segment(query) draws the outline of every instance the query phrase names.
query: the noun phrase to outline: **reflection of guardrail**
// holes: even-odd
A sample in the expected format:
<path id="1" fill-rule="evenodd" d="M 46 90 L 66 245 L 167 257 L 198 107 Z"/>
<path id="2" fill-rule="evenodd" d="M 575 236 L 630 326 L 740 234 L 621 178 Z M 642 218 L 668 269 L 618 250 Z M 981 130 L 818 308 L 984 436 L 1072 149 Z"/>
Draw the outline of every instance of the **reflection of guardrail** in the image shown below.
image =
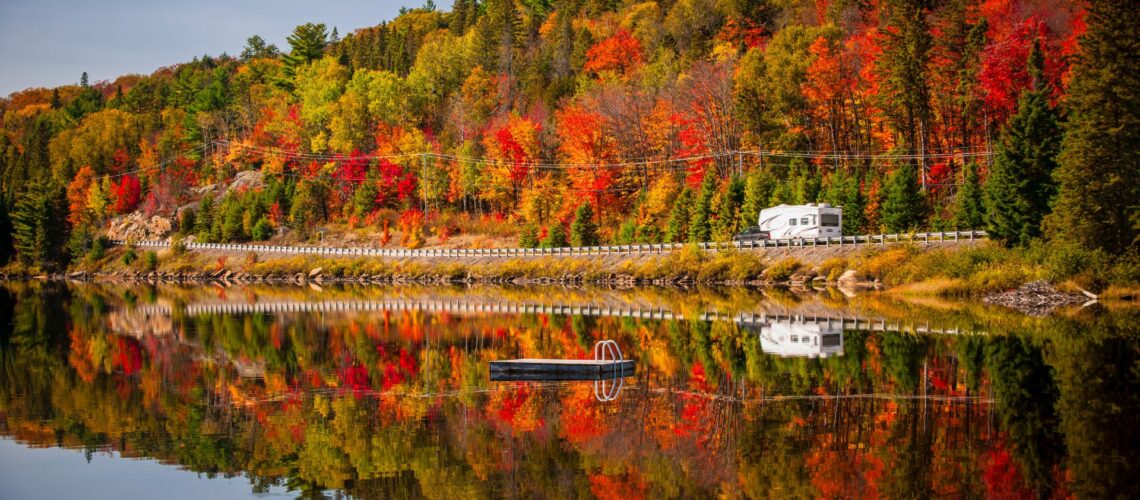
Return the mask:
<path id="1" fill-rule="evenodd" d="M 219 243 L 183 243 L 187 249 L 196 250 L 318 255 L 398 258 L 495 257 L 532 257 L 543 256 L 566 257 L 602 255 L 626 255 L 663 254 L 680 250 L 689 244 L 675 243 L 546 248 L 423 249 L 346 247 L 294 246 Z M 772 248 L 797 248 L 827 246 L 867 245 L 909 242 L 921 244 L 978 240 L 988 238 L 986 231 L 954 231 L 950 232 L 899 233 L 817 238 L 798 238 L 782 240 L 764 240 L 698 243 L 693 245 L 703 250 L 712 251 L 732 249 L 750 250 Z M 166 248 L 172 244 L 168 241 L 157 241 L 150 240 L 130 243 L 141 248 Z M 113 245 L 127 245 L 128 241 L 112 240 Z"/>
<path id="2" fill-rule="evenodd" d="M 310 301 L 192 304 L 178 307 L 178 313 L 191 316 L 204 314 L 299 313 L 375 312 L 386 311 L 399 312 L 406 311 L 443 312 L 457 314 L 535 314 L 581 316 L 616 317 L 657 320 L 686 320 L 682 314 L 659 308 L 635 308 L 527 303 L 477 302 L 458 300 L 421 300 L 387 299 L 374 301 Z M 883 319 L 841 315 L 821 315 L 753 313 L 729 314 L 708 312 L 687 319 L 733 321 L 744 326 L 794 322 L 815 324 L 827 329 L 870 331 L 906 331 L 923 334 L 952 334 L 971 333 L 962 329 L 933 326 L 925 322 L 910 322 L 890 321 Z M 172 308 L 160 305 L 149 305 L 132 308 L 130 312 L 151 316 L 172 314 Z"/>

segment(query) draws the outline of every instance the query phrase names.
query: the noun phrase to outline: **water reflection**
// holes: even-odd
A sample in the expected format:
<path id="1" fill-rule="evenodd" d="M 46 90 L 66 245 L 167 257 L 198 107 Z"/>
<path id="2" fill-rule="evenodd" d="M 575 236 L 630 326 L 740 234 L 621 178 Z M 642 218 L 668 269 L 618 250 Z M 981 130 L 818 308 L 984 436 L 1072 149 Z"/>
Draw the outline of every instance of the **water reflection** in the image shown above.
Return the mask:
<path id="1" fill-rule="evenodd" d="M 731 292 L 691 298 L 673 291 L 621 292 L 499 289 L 253 288 L 104 287 L 30 283 L 0 290 L 0 434 L 29 446 L 55 446 L 149 458 L 211 476 L 249 478 L 251 493 L 281 486 L 299 495 L 333 491 L 361 497 L 549 496 L 692 497 L 721 496 L 1121 496 L 1134 493 L 1140 378 L 1135 311 L 1085 311 L 1073 318 L 1027 319 L 972 305 L 928 308 L 876 298 Z M 589 358 L 596 340 L 614 338 L 639 365 L 636 376 L 622 379 L 619 395 L 606 399 L 616 386 L 574 383 L 490 383 L 488 361 L 518 357 Z"/>
<path id="2" fill-rule="evenodd" d="M 823 319 L 788 318 L 762 322 L 742 322 L 745 329 L 759 336 L 762 350 L 766 353 L 782 357 L 795 357 L 824 358 L 843 355 L 843 320 Z"/>

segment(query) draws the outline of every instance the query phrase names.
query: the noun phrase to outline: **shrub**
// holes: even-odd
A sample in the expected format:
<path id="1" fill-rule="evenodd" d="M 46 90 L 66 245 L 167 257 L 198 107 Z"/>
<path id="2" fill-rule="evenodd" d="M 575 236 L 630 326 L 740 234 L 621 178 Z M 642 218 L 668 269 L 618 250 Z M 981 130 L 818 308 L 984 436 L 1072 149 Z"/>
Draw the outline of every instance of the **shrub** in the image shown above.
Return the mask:
<path id="1" fill-rule="evenodd" d="M 126 265 L 130 265 L 138 259 L 136 251 L 132 248 L 128 248 L 124 253 L 122 257 L 122 262 Z"/>
<path id="2" fill-rule="evenodd" d="M 153 251 L 147 251 L 144 257 L 144 263 L 147 271 L 153 271 L 157 269 L 159 261 L 157 253 Z"/>
<path id="3" fill-rule="evenodd" d="M 826 277 L 828 281 L 834 282 L 848 269 L 849 263 L 847 259 L 839 257 L 824 260 L 819 266 L 819 274 Z"/>
<path id="4" fill-rule="evenodd" d="M 261 217 L 251 230 L 251 235 L 254 240 L 259 241 L 264 241 L 269 239 L 273 234 L 273 228 L 267 218 Z"/>
<path id="5" fill-rule="evenodd" d="M 255 252 L 247 252 L 243 265 L 243 270 L 247 272 L 258 262 L 258 254 Z"/>
<path id="6" fill-rule="evenodd" d="M 99 236 L 93 240 L 90 248 L 87 254 L 87 258 L 92 262 L 100 260 L 105 256 L 105 250 L 110 244 L 109 240 L 103 236 Z"/>
<path id="7" fill-rule="evenodd" d="M 802 267 L 802 263 L 797 259 L 793 257 L 787 257 L 774 264 L 764 271 L 764 277 L 771 281 L 783 281 L 788 279 L 798 270 Z"/>
<path id="8" fill-rule="evenodd" d="M 890 270 L 897 268 L 909 259 L 913 252 L 911 248 L 907 247 L 894 247 L 868 257 L 858 266 L 858 271 L 865 275 L 878 278 L 883 279 Z"/>
<path id="9" fill-rule="evenodd" d="M 185 243 L 181 238 L 177 238 L 172 240 L 170 247 L 171 253 L 176 256 L 180 256 L 186 253 L 187 248 Z"/>

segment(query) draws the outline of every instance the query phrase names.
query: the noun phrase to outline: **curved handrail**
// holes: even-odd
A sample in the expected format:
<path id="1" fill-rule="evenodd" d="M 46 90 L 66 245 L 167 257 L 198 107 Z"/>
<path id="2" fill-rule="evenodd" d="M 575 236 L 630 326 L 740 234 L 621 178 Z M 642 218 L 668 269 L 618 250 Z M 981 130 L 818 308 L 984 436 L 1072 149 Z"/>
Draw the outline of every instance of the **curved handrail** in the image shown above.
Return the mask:
<path id="1" fill-rule="evenodd" d="M 615 341 L 607 339 L 597 342 L 594 347 L 594 359 L 599 361 L 608 360 L 615 360 L 619 362 L 624 361 L 624 357 L 618 345 Z"/>
<path id="2" fill-rule="evenodd" d="M 594 347 L 594 360 L 599 361 L 615 361 L 611 379 L 594 380 L 594 391 L 597 401 L 606 402 L 616 400 L 624 384 L 624 356 L 619 346 L 615 341 L 608 339 L 597 342 Z"/>

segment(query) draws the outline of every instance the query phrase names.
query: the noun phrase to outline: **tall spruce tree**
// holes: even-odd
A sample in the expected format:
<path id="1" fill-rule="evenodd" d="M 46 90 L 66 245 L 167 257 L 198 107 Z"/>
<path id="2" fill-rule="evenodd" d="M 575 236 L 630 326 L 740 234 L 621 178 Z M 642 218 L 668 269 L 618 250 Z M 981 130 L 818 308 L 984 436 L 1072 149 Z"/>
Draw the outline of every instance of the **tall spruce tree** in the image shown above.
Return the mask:
<path id="1" fill-rule="evenodd" d="M 279 87 L 289 90 L 294 88 L 294 78 L 297 68 L 322 57 L 329 43 L 326 25 L 322 24 L 307 23 L 299 26 L 286 38 L 291 48 L 291 52 L 283 57 L 284 66 L 282 74 L 276 82 Z"/>
<path id="2" fill-rule="evenodd" d="M 986 220 L 985 201 L 983 192 L 980 183 L 980 177 L 978 171 L 978 167 L 975 163 L 971 162 L 965 165 L 963 173 L 963 183 L 957 194 L 954 214 L 955 225 L 958 230 L 977 229 L 984 226 Z"/>
<path id="3" fill-rule="evenodd" d="M 747 175 L 745 183 L 745 193 L 744 202 L 740 212 L 740 227 L 745 228 L 757 225 L 760 211 L 767 207 L 772 195 L 776 188 L 775 178 L 769 173 L 760 169 L 755 169 Z"/>
<path id="4" fill-rule="evenodd" d="M 58 189 L 46 184 L 36 184 L 20 197 L 11 212 L 13 245 L 21 262 L 27 265 L 36 265 L 48 270 L 53 270 L 65 264 L 64 248 L 69 236 L 66 217 L 67 209 L 66 195 L 63 189 Z"/>
<path id="5" fill-rule="evenodd" d="M 675 200 L 668 219 L 664 236 L 664 241 L 668 243 L 677 243 L 682 242 L 687 238 L 690 215 L 690 207 L 693 195 L 691 188 L 685 187 Z"/>
<path id="6" fill-rule="evenodd" d="M 914 164 L 910 162 L 906 162 L 895 170 L 888 179 L 885 196 L 882 207 L 882 219 L 884 224 L 889 231 L 898 232 L 914 229 L 923 224 L 926 213 L 926 205 L 925 194 L 920 191 L 917 170 Z"/>
<path id="7" fill-rule="evenodd" d="M 575 218 L 570 226 L 571 236 L 571 244 L 574 246 L 594 246 L 598 244 L 597 227 L 593 220 L 594 216 L 594 212 L 590 203 L 585 201 L 577 210 Z"/>
<path id="8" fill-rule="evenodd" d="M 695 206 L 692 208 L 689 226 L 689 241 L 696 243 L 709 241 L 711 237 L 711 226 L 710 221 L 712 209 L 712 201 L 717 189 L 717 183 L 715 174 L 711 170 L 706 172 L 702 183 L 700 192 Z"/>
<path id="9" fill-rule="evenodd" d="M 11 259 L 13 250 L 12 246 L 13 238 L 13 230 L 6 197 L 0 192 L 0 266 L 6 263 Z"/>
<path id="10" fill-rule="evenodd" d="M 909 149 L 917 154 L 925 145 L 925 137 L 928 132 L 931 112 L 928 68 L 933 41 L 927 17 L 932 2 L 928 0 L 887 0 L 881 3 L 884 23 L 881 31 L 883 38 L 883 51 L 877 63 L 879 72 L 883 77 L 880 96 L 883 108 L 896 129 L 904 138 Z"/>
<path id="11" fill-rule="evenodd" d="M 713 237 L 717 241 L 730 241 L 734 235 L 738 233 L 740 228 L 740 209 L 744 203 L 745 191 L 744 181 L 737 177 L 733 177 L 721 197 L 716 219 L 712 226 Z"/>
<path id="12" fill-rule="evenodd" d="M 1055 183 L 1052 177 L 1060 147 L 1061 135 L 1057 113 L 1049 104 L 1050 88 L 1043 73 L 1043 54 L 1035 41 L 1028 60 L 1028 71 L 1033 84 L 1019 96 L 1018 113 L 1012 117 L 1003 131 L 1001 140 L 995 147 L 995 158 L 985 188 L 987 204 L 988 228 L 992 235 L 1008 245 L 1024 244 L 1041 233 L 1041 221 L 1049 211 L 1050 202 L 1055 192 Z"/>
<path id="13" fill-rule="evenodd" d="M 1047 233 L 1051 238 L 1075 240 L 1086 247 L 1118 252 L 1136 246 L 1140 230 L 1140 184 L 1135 177 L 1140 170 L 1140 79 L 1137 75 L 1140 61 L 1140 12 L 1135 3 L 1110 0 L 1090 0 L 1086 20 L 1088 28 L 1080 43 L 1080 57 L 1074 66 L 1067 99 L 1069 111 L 1056 178 L 1060 188 L 1051 214 L 1046 222 Z"/>
<path id="14" fill-rule="evenodd" d="M 866 206 L 866 198 L 861 189 L 859 178 L 843 170 L 838 170 L 829 177 L 827 186 L 821 193 L 822 200 L 843 208 L 842 225 L 843 234 L 859 234 L 865 221 L 864 211 Z"/>

